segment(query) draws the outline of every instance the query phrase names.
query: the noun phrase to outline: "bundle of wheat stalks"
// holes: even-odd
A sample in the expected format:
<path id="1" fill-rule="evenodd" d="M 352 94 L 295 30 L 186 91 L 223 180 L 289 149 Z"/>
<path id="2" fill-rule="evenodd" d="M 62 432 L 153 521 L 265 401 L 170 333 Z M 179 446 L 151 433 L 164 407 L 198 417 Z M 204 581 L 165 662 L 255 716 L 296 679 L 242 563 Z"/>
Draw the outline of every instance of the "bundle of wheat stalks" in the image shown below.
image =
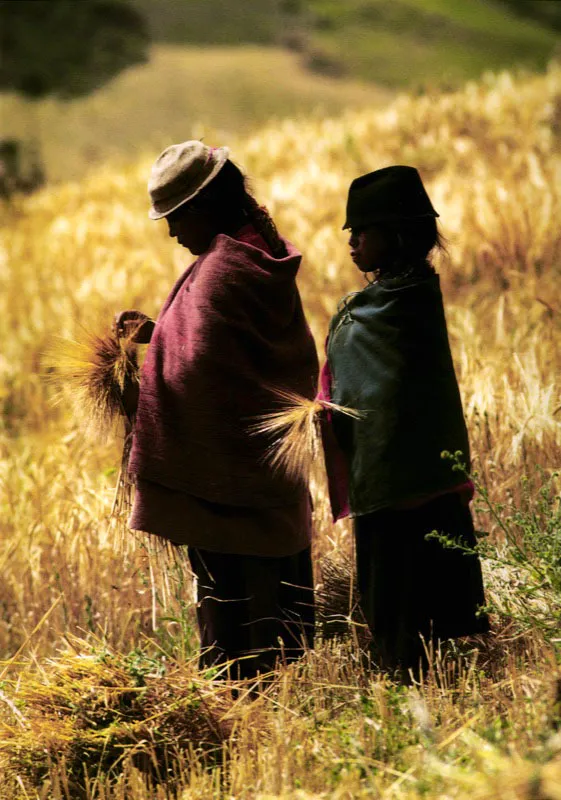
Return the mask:
<path id="1" fill-rule="evenodd" d="M 352 637 L 363 649 L 368 645 L 371 636 L 359 604 L 359 594 L 357 586 L 354 560 L 347 552 L 339 551 L 322 557 L 319 562 L 320 580 L 315 593 L 316 622 L 318 636 L 324 641 L 330 639 Z"/>
<path id="2" fill-rule="evenodd" d="M 84 641 L 70 637 L 68 649 L 43 667 L 40 673 L 29 672 L 13 689 L 12 712 L 4 714 L 4 727 L 0 750 L 0 766 L 7 767 L 7 773 L 20 775 L 26 783 L 39 786 L 62 764 L 70 777 L 69 796 L 82 797 L 85 782 L 100 770 L 109 775 L 118 774 L 124 759 L 132 758 L 136 766 L 155 783 L 164 782 L 169 778 L 167 768 L 169 763 L 180 754 L 220 752 L 221 745 L 231 735 L 233 723 L 229 714 L 233 706 L 231 690 L 227 682 L 206 682 L 198 673 L 195 661 L 184 664 L 167 663 L 165 658 L 134 652 L 126 656 L 111 651 L 105 646 L 95 649 Z"/>
<path id="3" fill-rule="evenodd" d="M 121 462 L 112 511 L 112 518 L 117 521 L 125 519 L 131 506 L 132 486 L 128 476 L 128 464 L 136 415 L 131 408 L 130 398 L 137 394 L 139 385 L 139 368 L 137 346 L 134 340 L 135 330 L 120 338 L 113 329 L 98 335 L 85 331 L 75 339 L 55 339 L 47 357 L 50 379 L 55 381 L 59 387 L 61 397 L 69 396 L 77 419 L 83 424 L 86 431 L 97 438 L 106 436 L 122 425 L 123 447 Z"/>
<path id="4" fill-rule="evenodd" d="M 284 472 L 288 477 L 308 483 L 313 465 L 321 455 L 320 415 L 327 412 L 344 414 L 359 420 L 362 412 L 345 407 L 317 397 L 312 400 L 293 392 L 281 390 L 273 390 L 278 401 L 283 407 L 278 411 L 263 415 L 251 430 L 256 434 L 262 434 L 271 438 L 270 453 L 270 462 L 272 466 Z"/>
<path id="5" fill-rule="evenodd" d="M 110 329 L 100 335 L 84 331 L 75 339 L 60 338 L 55 340 L 49 351 L 47 360 L 51 376 L 61 386 L 61 393 L 68 393 L 72 401 L 76 415 L 95 436 L 104 435 L 111 431 L 116 421 L 122 418 L 129 418 L 126 410 L 125 393 L 139 384 L 139 372 L 137 348 L 132 336 L 119 337 Z"/>

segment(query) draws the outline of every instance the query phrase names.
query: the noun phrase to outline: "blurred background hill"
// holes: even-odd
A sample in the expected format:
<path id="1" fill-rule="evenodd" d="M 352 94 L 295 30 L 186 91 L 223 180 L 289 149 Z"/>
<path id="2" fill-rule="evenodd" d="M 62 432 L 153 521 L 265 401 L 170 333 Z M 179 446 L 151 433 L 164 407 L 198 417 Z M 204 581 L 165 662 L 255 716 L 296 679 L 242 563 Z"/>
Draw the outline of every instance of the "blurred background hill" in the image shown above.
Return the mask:
<path id="1" fill-rule="evenodd" d="M 236 3 L 224 0 L 127 0 L 134 8 L 144 13 L 155 41 L 182 44 L 220 44 L 247 43 L 285 46 L 301 53 L 303 63 L 307 68 L 335 76 L 355 77 L 385 85 L 418 89 L 449 84 L 477 76 L 482 70 L 509 67 L 516 63 L 541 70 L 554 51 L 561 26 L 561 4 L 556 0 L 242 0 Z"/>
<path id="2" fill-rule="evenodd" d="M 0 140 L 13 139 L 33 143 L 48 180 L 76 179 L 92 166 L 110 160 L 121 162 L 160 150 L 171 141 L 201 136 L 230 141 L 271 118 L 338 114 L 342 109 L 384 105 L 400 90 L 421 94 L 455 87 L 486 72 L 518 67 L 540 72 L 558 54 L 561 31 L 561 3 L 556 0 L 235 0 L 119 0 L 143 21 L 151 43 L 144 57 L 121 63 L 112 76 L 105 59 L 99 61 L 100 79 L 88 96 L 63 97 L 63 91 L 30 98 L 5 81 L 10 24 L 4 24 L 0 45 L 4 62 L 0 87 Z M 79 6 L 69 0 L 1 0 L 1 9 L 26 8 L 33 12 L 26 41 L 36 56 L 50 49 L 52 32 L 38 23 L 41 8 L 63 5 L 71 16 Z M 81 44 L 83 36 L 68 16 L 59 24 L 55 51 L 68 40 Z M 80 7 L 99 5 L 100 0 L 82 0 Z M 114 59 L 123 49 L 108 42 Z"/>

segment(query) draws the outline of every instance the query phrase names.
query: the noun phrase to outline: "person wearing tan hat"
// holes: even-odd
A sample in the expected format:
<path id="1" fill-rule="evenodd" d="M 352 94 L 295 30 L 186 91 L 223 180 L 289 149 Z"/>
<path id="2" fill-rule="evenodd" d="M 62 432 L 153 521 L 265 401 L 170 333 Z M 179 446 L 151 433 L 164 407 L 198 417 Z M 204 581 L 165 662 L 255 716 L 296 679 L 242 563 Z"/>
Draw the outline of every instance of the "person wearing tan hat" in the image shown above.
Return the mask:
<path id="1" fill-rule="evenodd" d="M 307 486 L 272 469 L 269 457 L 270 441 L 264 436 L 249 435 L 253 424 L 264 414 L 276 410 L 276 390 L 291 391 L 313 399 L 317 388 L 318 364 L 314 341 L 305 319 L 296 281 L 302 255 L 279 233 L 267 210 L 255 201 L 239 168 L 231 161 L 226 147 L 211 148 L 197 140 L 170 146 L 156 160 L 149 179 L 150 219 L 165 219 L 171 236 L 198 258 L 177 280 L 155 323 L 138 311 L 121 312 L 114 323 L 121 334 L 135 326 L 137 342 L 150 342 L 142 370 L 129 470 L 137 486 L 129 526 L 186 546 L 198 584 L 197 612 L 201 638 L 201 668 L 232 664 L 233 675 L 247 677 L 270 670 L 281 653 L 288 660 L 297 657 L 313 639 L 314 621 L 311 556 L 311 511 Z"/>
<path id="2" fill-rule="evenodd" d="M 349 515 L 354 518 L 358 586 L 361 607 L 372 634 L 372 652 L 375 663 L 405 679 L 424 662 L 424 644 L 488 631 L 487 616 L 479 611 L 486 605 L 479 559 L 473 549 L 476 543 L 469 504 L 475 488 L 464 472 L 457 472 L 442 451 L 456 452 L 468 471 L 470 462 L 468 435 L 450 349 L 439 279 L 429 258 L 432 250 L 442 246 L 435 211 L 416 168 L 398 165 L 373 171 L 354 180 L 349 189 L 344 229 L 350 229 L 350 255 L 359 270 L 371 278 L 366 288 L 344 298 L 330 324 L 325 365 L 321 377 L 322 398 L 362 412 L 358 419 L 335 412 L 323 420 L 323 435 L 334 520 Z M 434 530 L 454 543 L 448 548 L 437 538 L 426 538 Z"/>

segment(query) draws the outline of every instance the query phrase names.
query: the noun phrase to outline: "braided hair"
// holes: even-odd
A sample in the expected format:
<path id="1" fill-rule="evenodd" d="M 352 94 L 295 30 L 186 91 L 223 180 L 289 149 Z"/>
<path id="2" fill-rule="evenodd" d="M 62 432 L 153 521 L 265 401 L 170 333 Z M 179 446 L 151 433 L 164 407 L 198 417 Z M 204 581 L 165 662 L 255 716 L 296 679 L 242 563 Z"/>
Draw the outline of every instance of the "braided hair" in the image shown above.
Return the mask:
<path id="1" fill-rule="evenodd" d="M 276 258 L 281 258 L 287 255 L 286 246 L 275 224 L 266 207 L 260 205 L 249 191 L 246 178 L 237 166 L 229 158 L 214 178 L 189 204 L 194 211 L 207 214 L 217 223 L 220 232 L 232 234 L 245 224 L 252 224 L 265 241 Z"/>
<path id="2" fill-rule="evenodd" d="M 246 191 L 246 199 L 247 205 L 246 210 L 250 220 L 253 225 L 268 245 L 273 255 L 277 258 L 281 258 L 287 256 L 287 249 L 270 214 L 265 206 L 261 206 L 250 193 Z"/>

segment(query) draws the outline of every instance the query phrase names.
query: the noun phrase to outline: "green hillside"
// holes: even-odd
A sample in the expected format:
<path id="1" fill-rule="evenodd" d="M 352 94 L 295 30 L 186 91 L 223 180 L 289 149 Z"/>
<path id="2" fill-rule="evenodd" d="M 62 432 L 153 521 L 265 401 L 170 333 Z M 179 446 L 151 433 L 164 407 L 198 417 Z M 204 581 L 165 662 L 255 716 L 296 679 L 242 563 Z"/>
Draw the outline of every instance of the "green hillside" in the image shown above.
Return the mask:
<path id="1" fill-rule="evenodd" d="M 343 4 L 338 0 L 312 0 L 316 16 L 310 44 L 312 58 L 339 66 L 342 72 L 394 86 L 422 87 L 456 83 L 479 74 L 486 70 L 495 70 L 514 65 L 521 65 L 535 69 L 542 69 L 555 51 L 558 34 L 534 21 L 520 18 L 505 6 L 482 0 L 371 0 L 348 0 Z"/>
<path id="2" fill-rule="evenodd" d="M 275 41 L 278 29 L 277 11 L 280 0 L 130 0 L 128 1 L 145 16 L 153 37 L 157 41 L 175 44 L 234 44 L 239 43 L 269 44 Z"/>
<path id="3" fill-rule="evenodd" d="M 435 0 L 237 0 L 157 0 L 128 0 L 144 13 L 155 39 L 180 43 L 240 43 L 280 44 L 299 50 L 304 66 L 332 76 L 349 76 L 397 87 L 422 88 L 457 84 L 484 72 L 519 65 L 540 70 L 558 50 L 561 4 L 556 0 Z"/>

